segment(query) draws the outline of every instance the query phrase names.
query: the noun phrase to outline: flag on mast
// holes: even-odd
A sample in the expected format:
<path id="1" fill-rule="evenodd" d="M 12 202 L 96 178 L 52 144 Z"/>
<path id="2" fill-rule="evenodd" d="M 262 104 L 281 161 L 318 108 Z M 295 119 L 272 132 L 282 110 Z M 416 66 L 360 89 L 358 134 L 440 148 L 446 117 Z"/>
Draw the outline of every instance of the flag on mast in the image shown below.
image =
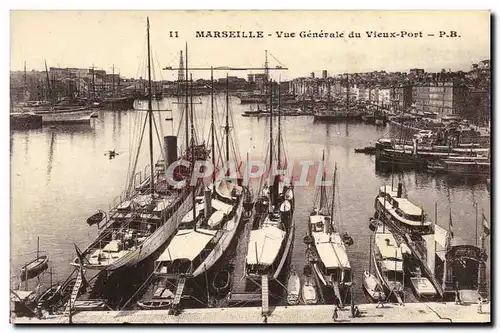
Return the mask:
<path id="1" fill-rule="evenodd" d="M 450 208 L 449 219 L 449 232 L 450 238 L 453 238 L 454 236 L 453 230 L 453 226 L 451 210 Z"/>
<path id="2" fill-rule="evenodd" d="M 490 233 L 490 229 L 488 221 L 485 216 L 483 210 L 482 214 L 483 222 L 483 231 L 485 235 L 489 235 Z"/>

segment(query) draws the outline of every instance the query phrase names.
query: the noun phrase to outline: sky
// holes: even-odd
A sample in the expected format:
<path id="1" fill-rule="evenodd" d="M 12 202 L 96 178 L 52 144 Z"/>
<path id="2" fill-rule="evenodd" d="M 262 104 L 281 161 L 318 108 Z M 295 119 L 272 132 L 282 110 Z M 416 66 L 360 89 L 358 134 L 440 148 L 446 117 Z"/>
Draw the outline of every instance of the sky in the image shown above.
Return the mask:
<path id="1" fill-rule="evenodd" d="M 184 49 L 187 42 L 190 66 L 202 66 L 264 67 L 265 50 L 269 50 L 269 67 L 286 66 L 289 70 L 272 72 L 272 78 L 285 80 L 290 78 L 307 76 L 313 71 L 319 76 L 324 68 L 331 74 L 362 72 L 377 70 L 396 71 L 407 71 L 411 68 L 423 68 L 429 71 L 439 71 L 443 68 L 454 70 L 469 70 L 472 64 L 490 57 L 490 13 L 486 11 L 241 11 L 116 11 L 11 11 L 11 59 L 10 70 L 22 70 L 25 62 L 28 69 L 43 70 L 45 60 L 49 67 L 95 67 L 111 72 L 114 64 L 115 71 L 126 77 L 145 76 L 146 42 L 146 16 L 150 19 L 151 44 L 155 66 L 155 79 L 174 80 L 178 74 L 174 71 L 161 71 L 160 67 L 172 66 L 177 67 L 179 63 L 179 50 Z M 211 31 L 215 30 L 264 31 L 264 38 L 196 38 L 196 31 Z M 360 32 L 362 38 L 301 38 L 297 35 L 302 31 L 338 33 Z M 422 33 L 423 37 L 367 38 L 367 31 Z M 460 37 L 438 37 L 440 31 L 448 32 L 454 30 Z M 294 38 L 277 38 L 278 31 L 297 34 Z M 193 72 L 193 78 L 209 78 L 209 72 Z M 217 71 L 215 77 L 224 77 L 228 71 Z M 249 72 L 230 72 L 229 75 L 243 76 Z M 170 38 L 170 32 L 177 31 L 179 38 Z"/>

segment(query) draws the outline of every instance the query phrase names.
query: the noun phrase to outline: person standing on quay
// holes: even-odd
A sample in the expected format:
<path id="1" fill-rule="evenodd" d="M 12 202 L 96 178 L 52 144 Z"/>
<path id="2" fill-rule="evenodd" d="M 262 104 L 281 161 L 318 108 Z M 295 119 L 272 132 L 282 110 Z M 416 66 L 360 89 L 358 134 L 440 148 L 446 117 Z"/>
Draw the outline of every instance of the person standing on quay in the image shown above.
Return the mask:
<path id="1" fill-rule="evenodd" d="M 337 305 L 335 305 L 332 317 L 333 321 L 336 322 L 338 318 L 338 309 Z"/>
<path id="2" fill-rule="evenodd" d="M 383 309 L 384 307 L 384 301 L 382 296 L 380 292 L 378 295 L 378 303 L 376 307 L 377 308 L 379 308 L 380 305 Z"/>
<path id="3" fill-rule="evenodd" d="M 482 310 L 483 300 L 481 296 L 478 299 L 478 313 L 481 314 L 484 312 Z"/>

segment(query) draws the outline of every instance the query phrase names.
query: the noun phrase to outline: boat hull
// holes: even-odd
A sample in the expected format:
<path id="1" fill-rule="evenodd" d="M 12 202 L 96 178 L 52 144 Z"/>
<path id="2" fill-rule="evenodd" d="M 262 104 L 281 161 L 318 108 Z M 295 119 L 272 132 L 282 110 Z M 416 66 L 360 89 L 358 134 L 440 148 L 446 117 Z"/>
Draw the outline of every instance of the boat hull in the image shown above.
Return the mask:
<path id="1" fill-rule="evenodd" d="M 20 274 L 21 281 L 25 281 L 35 277 L 42 273 L 42 272 L 48 268 L 48 257 L 46 256 L 40 256 L 40 257 L 34 260 L 26 265 L 21 269 Z"/>
<path id="2" fill-rule="evenodd" d="M 201 264 L 193 273 L 193 277 L 196 277 L 211 269 L 219 260 L 226 252 L 226 251 L 232 242 L 241 222 L 242 218 L 243 206 L 243 202 L 245 202 L 246 197 L 245 193 L 240 200 L 235 214 L 232 221 L 228 221 L 226 227 L 229 226 L 229 229 L 224 229 L 225 231 L 221 237 L 219 241 L 207 257 Z"/>
<path id="3" fill-rule="evenodd" d="M 83 264 L 86 269 L 113 271 L 125 267 L 134 267 L 152 254 L 170 238 L 177 229 L 177 222 L 181 220 L 184 215 L 191 209 L 192 197 L 193 193 L 189 193 L 177 209 L 162 226 L 161 226 L 136 249 L 125 255 L 119 259 L 108 265 L 99 265 Z M 74 266 L 80 266 L 74 262 L 70 264 Z"/>
<path id="4" fill-rule="evenodd" d="M 90 123 L 91 116 L 94 114 L 95 110 L 87 107 L 78 108 L 67 110 L 61 110 L 41 112 L 35 112 L 36 115 L 42 116 L 42 123 L 47 124 L 75 124 Z"/>

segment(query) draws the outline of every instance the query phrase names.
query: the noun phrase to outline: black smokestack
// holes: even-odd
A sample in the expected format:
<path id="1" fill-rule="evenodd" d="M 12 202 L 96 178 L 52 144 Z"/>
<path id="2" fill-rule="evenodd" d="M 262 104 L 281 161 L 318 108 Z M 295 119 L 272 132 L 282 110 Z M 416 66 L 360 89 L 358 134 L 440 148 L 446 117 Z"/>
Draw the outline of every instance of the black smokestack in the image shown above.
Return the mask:
<path id="1" fill-rule="evenodd" d="M 177 160 L 177 137 L 175 136 L 165 136 L 164 139 L 164 144 L 166 163 L 167 167 Z"/>
<path id="2" fill-rule="evenodd" d="M 402 183 L 398 183 L 397 196 L 399 198 L 403 197 L 402 196 Z"/>

